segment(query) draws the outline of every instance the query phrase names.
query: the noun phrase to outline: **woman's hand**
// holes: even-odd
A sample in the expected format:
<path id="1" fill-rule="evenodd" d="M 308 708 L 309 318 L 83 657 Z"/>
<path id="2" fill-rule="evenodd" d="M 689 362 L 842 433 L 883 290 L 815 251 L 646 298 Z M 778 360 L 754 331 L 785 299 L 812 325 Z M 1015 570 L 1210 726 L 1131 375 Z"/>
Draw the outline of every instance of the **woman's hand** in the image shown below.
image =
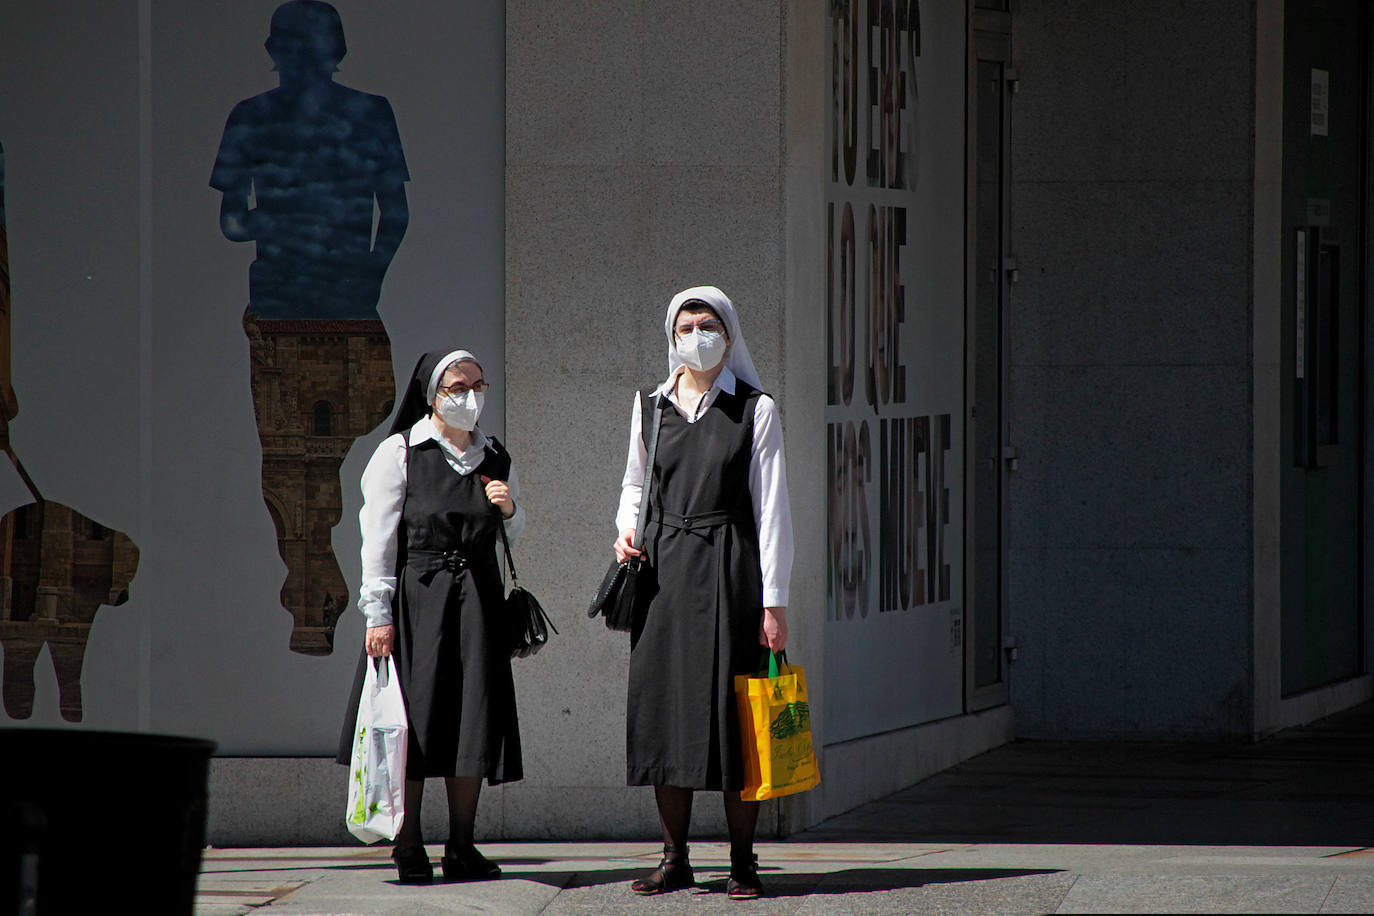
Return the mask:
<path id="1" fill-rule="evenodd" d="M 784 607 L 766 607 L 760 623 L 759 640 L 760 644 L 767 647 L 772 651 L 779 652 L 785 649 L 788 631 Z"/>
<path id="2" fill-rule="evenodd" d="M 628 528 L 620 531 L 619 535 L 613 545 L 614 551 L 618 562 L 623 563 L 629 558 L 642 556 L 642 551 L 635 549 L 633 545 L 636 529 Z"/>
<path id="3" fill-rule="evenodd" d="M 371 627 L 367 628 L 365 643 L 367 655 L 371 657 L 386 657 L 392 653 L 395 629 L 393 625 L 383 625 L 385 626 Z"/>
<path id="4" fill-rule="evenodd" d="M 486 496 L 491 503 L 499 508 L 504 518 L 510 519 L 515 514 L 515 506 L 506 481 L 497 480 L 482 475 L 481 479 L 485 486 Z"/>

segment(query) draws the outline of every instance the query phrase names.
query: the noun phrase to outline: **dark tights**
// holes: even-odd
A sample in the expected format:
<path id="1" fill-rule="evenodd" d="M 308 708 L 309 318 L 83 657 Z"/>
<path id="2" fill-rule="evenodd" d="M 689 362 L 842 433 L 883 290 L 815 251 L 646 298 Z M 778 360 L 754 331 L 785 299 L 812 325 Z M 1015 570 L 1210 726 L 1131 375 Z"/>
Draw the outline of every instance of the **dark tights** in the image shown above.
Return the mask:
<path id="1" fill-rule="evenodd" d="M 659 785 L 654 787 L 657 806 L 662 826 L 665 845 L 681 849 L 687 846 L 694 789 Z M 725 791 L 723 795 L 725 812 L 733 857 L 751 857 L 760 803 L 741 800 L 739 791 Z"/>
<path id="2" fill-rule="evenodd" d="M 449 842 L 458 845 L 471 845 L 474 840 L 474 825 L 482 783 L 481 777 L 446 777 L 444 781 L 447 794 L 449 817 Z M 396 847 L 403 848 L 422 845 L 421 824 L 421 805 L 423 797 L 423 780 L 407 780 L 405 784 L 405 810 L 402 828 L 396 839 Z"/>

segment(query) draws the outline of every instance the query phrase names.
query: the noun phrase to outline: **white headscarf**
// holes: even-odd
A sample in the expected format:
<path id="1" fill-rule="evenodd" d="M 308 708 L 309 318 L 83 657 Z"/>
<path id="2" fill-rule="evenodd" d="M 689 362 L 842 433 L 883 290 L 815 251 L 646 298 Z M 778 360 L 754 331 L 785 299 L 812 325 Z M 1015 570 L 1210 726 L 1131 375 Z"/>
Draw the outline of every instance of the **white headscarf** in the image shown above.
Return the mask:
<path id="1" fill-rule="evenodd" d="M 704 303 L 714 310 L 724 324 L 728 335 L 730 345 L 723 362 L 736 377 L 757 389 L 763 389 L 746 345 L 735 308 L 727 296 L 715 286 L 697 286 L 682 291 L 675 295 L 669 304 L 664 325 L 668 344 L 668 377 L 672 378 L 684 364 L 677 352 L 675 334 L 676 319 L 684 304 L 694 300 Z"/>
<path id="2" fill-rule="evenodd" d="M 468 351 L 460 349 L 450 352 L 441 359 L 432 373 L 426 389 L 426 404 L 432 404 L 437 391 L 439 382 L 448 368 L 459 362 L 469 361 L 480 364 L 474 355 Z"/>

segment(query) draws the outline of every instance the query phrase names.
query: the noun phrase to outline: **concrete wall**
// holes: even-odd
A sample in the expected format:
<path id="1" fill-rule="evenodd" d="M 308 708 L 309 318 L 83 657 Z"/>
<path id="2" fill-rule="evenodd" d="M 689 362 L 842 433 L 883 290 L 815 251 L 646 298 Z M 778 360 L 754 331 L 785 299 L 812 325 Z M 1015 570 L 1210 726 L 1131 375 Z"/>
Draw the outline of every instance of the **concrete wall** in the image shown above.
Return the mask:
<path id="1" fill-rule="evenodd" d="M 1248 0 L 1182 5 L 1024 0 L 1014 10 L 1014 56 L 1022 78 L 1013 111 L 1013 249 L 1022 279 L 1013 289 L 1010 333 L 1012 440 L 1023 459 L 1010 484 L 1011 563 L 1009 628 L 1021 648 L 1010 678 L 1019 736 L 1177 738 L 1249 734 L 1251 712 L 1251 423 L 1250 304 L 1255 10 Z"/>
<path id="2" fill-rule="evenodd" d="M 561 834 L 652 837 L 657 832 L 651 790 L 624 786 L 624 717 L 628 638 L 587 619 L 583 612 L 609 560 L 633 391 L 666 375 L 665 308 L 676 290 L 703 283 L 719 285 L 735 301 L 762 380 L 781 402 L 790 453 L 793 435 L 783 342 L 790 315 L 783 299 L 782 4 L 776 2 L 610 3 L 522 2 L 507 3 L 507 441 L 519 464 L 530 524 L 518 547 L 523 581 L 550 606 L 562 631 L 554 646 L 517 671 L 527 779 L 503 791 L 531 819 L 557 810 Z M 808 615 L 820 612 L 801 603 L 790 612 L 796 661 L 809 666 L 819 642 L 808 643 Z M 724 825 L 718 800 L 703 797 L 694 821 L 705 832 Z M 793 486 L 799 529 L 818 510 Z"/>

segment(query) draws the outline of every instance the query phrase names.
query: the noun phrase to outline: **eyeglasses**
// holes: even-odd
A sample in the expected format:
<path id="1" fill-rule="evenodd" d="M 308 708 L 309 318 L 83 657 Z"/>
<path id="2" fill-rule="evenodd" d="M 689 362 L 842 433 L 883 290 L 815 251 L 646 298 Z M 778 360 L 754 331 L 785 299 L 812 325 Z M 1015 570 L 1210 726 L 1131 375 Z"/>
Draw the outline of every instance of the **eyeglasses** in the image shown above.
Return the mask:
<path id="1" fill-rule="evenodd" d="M 491 384 L 483 380 L 478 380 L 470 385 L 460 382 L 447 386 L 440 385 L 438 390 L 444 394 L 454 396 L 461 396 L 465 394 L 470 390 L 480 393 L 484 392 L 491 388 Z"/>
<path id="2" fill-rule="evenodd" d="M 723 323 L 716 319 L 705 319 L 695 323 L 681 323 L 676 326 L 676 333 L 679 337 L 688 335 L 696 330 L 706 333 L 722 334 L 725 330 Z"/>

